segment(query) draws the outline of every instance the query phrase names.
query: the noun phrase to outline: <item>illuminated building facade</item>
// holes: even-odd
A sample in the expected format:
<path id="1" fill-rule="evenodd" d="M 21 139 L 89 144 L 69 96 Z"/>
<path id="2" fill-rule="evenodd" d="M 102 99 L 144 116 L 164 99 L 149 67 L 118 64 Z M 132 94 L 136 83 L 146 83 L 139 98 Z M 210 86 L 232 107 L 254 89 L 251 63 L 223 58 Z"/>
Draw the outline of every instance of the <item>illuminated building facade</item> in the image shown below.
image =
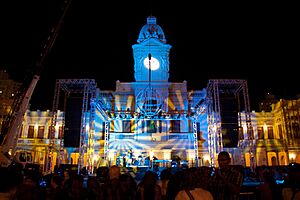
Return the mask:
<path id="1" fill-rule="evenodd" d="M 101 90 L 97 88 L 93 80 L 59 80 L 56 90 L 69 87 L 80 86 L 83 93 L 81 106 L 77 109 L 69 109 L 82 111 L 76 122 L 79 127 L 79 133 L 74 134 L 79 140 L 79 144 L 75 147 L 66 146 L 66 136 L 72 126 L 67 118 L 68 112 L 58 110 L 59 105 L 53 107 L 53 112 L 45 111 L 28 111 L 24 118 L 22 132 L 18 141 L 17 151 L 31 151 L 32 161 L 41 164 L 45 172 L 50 166 L 53 171 L 55 164 L 62 163 L 77 164 L 81 167 L 91 168 L 96 166 L 117 164 L 125 166 L 146 166 L 155 160 L 166 166 L 170 160 L 178 158 L 185 160 L 192 166 L 213 165 L 217 164 L 215 158 L 217 153 L 222 150 L 227 150 L 232 154 L 233 164 L 242 164 L 248 167 L 253 163 L 257 166 L 264 165 L 285 165 L 293 161 L 300 162 L 300 136 L 299 123 L 300 99 L 294 100 L 281 100 L 273 104 L 270 112 L 250 112 L 247 108 L 237 109 L 230 114 L 236 114 L 235 132 L 233 136 L 237 139 L 226 147 L 223 142 L 233 138 L 224 135 L 225 128 L 231 128 L 231 121 L 224 121 L 227 111 L 223 109 L 221 103 L 217 100 L 210 101 L 210 96 L 222 96 L 221 100 L 230 105 L 235 109 L 230 92 L 221 94 L 218 89 L 240 91 L 248 90 L 245 80 L 216 80 L 212 83 L 223 83 L 223 88 L 218 86 L 217 90 L 211 90 L 209 86 L 201 90 L 187 91 L 187 81 L 179 82 L 169 82 L 169 54 L 172 46 L 167 43 L 163 30 L 156 22 L 156 17 L 147 17 L 147 23 L 142 28 L 138 37 L 137 44 L 132 45 L 134 60 L 134 74 L 135 82 L 124 82 L 116 81 L 116 91 Z M 55 91 L 54 102 L 59 99 Z M 242 97 L 247 96 L 247 92 L 243 92 Z M 224 128 L 222 124 L 230 124 Z M 86 87 L 91 89 L 86 91 Z M 249 107 L 248 102 L 244 100 Z M 249 154 L 253 153 L 253 157 Z"/>
<path id="2" fill-rule="evenodd" d="M 95 122 L 91 128 L 97 139 L 93 141 L 94 153 L 111 164 L 121 162 L 123 157 L 132 164 L 136 161 L 146 162 L 148 156 L 150 160 L 154 157 L 163 162 L 167 162 L 177 156 L 195 165 L 199 162 L 204 162 L 203 158 L 207 151 L 208 144 L 207 135 L 201 134 L 206 132 L 207 126 L 200 126 L 200 121 L 207 117 L 201 114 L 195 109 L 197 104 L 204 100 L 206 96 L 206 90 L 187 92 L 187 82 L 173 83 L 168 82 L 169 74 L 169 55 L 171 47 L 166 41 L 164 33 L 160 26 L 156 24 L 156 17 L 147 17 L 147 24 L 142 27 L 136 44 L 132 45 L 134 60 L 134 72 L 135 82 L 128 83 L 116 81 L 116 91 L 103 91 L 97 90 L 95 100 L 93 101 L 95 110 Z"/>
<path id="3" fill-rule="evenodd" d="M 281 100 L 272 105 L 272 112 L 252 112 L 252 118 L 253 130 L 256 147 L 256 165 L 259 166 L 285 165 L 291 162 L 296 162 L 300 163 L 300 154 L 299 119 L 300 110 L 299 105 L 300 99 L 294 100 Z M 49 142 L 49 133 L 51 122 L 51 116 L 49 111 L 29 111 L 25 114 L 22 132 L 18 141 L 18 146 L 17 150 L 31 152 L 33 162 L 40 164 L 45 167 Z M 106 125 L 102 120 L 97 120 L 97 124 L 96 133 L 94 139 L 94 160 L 100 159 L 104 151 L 104 138 L 105 130 L 101 124 Z M 113 150 L 111 154 L 122 155 L 127 154 L 126 150 L 133 149 L 132 146 L 126 147 L 126 145 L 133 143 L 134 139 L 127 139 L 127 134 L 134 134 L 128 130 L 120 140 L 120 142 L 114 141 L 112 143 Z M 76 165 L 79 157 L 78 148 L 65 148 L 66 159 L 63 163 L 71 163 L 71 158 Z M 59 146 L 61 142 L 61 135 L 63 119 L 63 112 L 59 112 L 58 123 L 55 130 L 55 135 L 56 145 Z M 208 147 L 200 145 L 203 143 L 200 139 L 198 142 L 199 155 L 203 155 L 203 162 L 198 165 L 205 164 L 205 161 L 209 161 Z M 204 118 L 200 125 L 206 127 L 203 131 L 202 137 L 207 134 L 207 122 Z M 249 156 L 246 150 L 245 156 L 246 158 L 246 166 L 250 166 Z M 135 153 L 139 152 L 143 153 L 142 146 L 137 145 Z M 123 150 L 114 144 L 124 145 Z M 87 165 L 87 153 L 85 156 L 85 165 Z M 122 135 L 115 131 L 111 134 L 118 135 Z M 243 131 L 247 128 L 243 121 Z M 54 161 L 57 157 L 57 153 L 54 153 Z M 129 120 L 124 118 L 124 121 L 131 121 L 135 118 Z M 158 156 L 162 154 L 156 154 L 154 150 L 154 156 Z M 147 138 L 152 142 L 151 137 Z M 236 155 L 232 155 L 234 159 Z M 240 113 L 243 118 L 243 113 Z M 118 119 L 116 120 L 123 121 Z"/>
<path id="4" fill-rule="evenodd" d="M 53 135 L 51 133 L 52 128 L 51 124 L 52 120 L 52 116 L 53 116 L 49 110 L 45 111 L 32 111 L 28 110 L 25 114 L 20 135 L 18 141 L 16 151 L 26 153 L 25 155 L 31 159 L 25 158 L 27 159 L 21 157 L 17 159 L 21 162 L 26 162 L 25 160 L 30 161 L 34 163 L 40 164 L 43 171 L 46 171 L 46 166 L 47 162 L 50 158 L 48 156 L 50 151 L 49 146 L 51 140 L 54 140 L 57 147 L 60 145 L 63 137 L 63 129 L 64 113 L 60 111 L 57 112 L 57 116 L 56 125 L 55 124 Z M 57 153 L 53 153 L 52 157 L 53 161 L 57 159 Z M 67 154 L 67 151 L 64 152 Z"/>
<path id="5" fill-rule="evenodd" d="M 271 106 L 272 109 L 271 112 L 265 112 L 255 113 L 256 117 L 255 118 L 257 123 L 256 127 L 257 133 L 257 141 L 256 145 L 257 157 L 257 165 L 285 165 L 291 162 L 296 162 L 300 163 L 300 131 L 299 127 L 300 117 L 300 100 L 299 98 L 296 100 L 286 100 L 282 99 Z"/>
<path id="6" fill-rule="evenodd" d="M 11 111 L 15 95 L 16 95 L 21 85 L 21 83 L 16 82 L 10 79 L 10 78 L 8 74 L 5 70 L 0 70 L 0 100 L 1 104 L 0 111 L 0 131 L 2 128 L 2 124 L 3 124 L 6 117 Z"/>

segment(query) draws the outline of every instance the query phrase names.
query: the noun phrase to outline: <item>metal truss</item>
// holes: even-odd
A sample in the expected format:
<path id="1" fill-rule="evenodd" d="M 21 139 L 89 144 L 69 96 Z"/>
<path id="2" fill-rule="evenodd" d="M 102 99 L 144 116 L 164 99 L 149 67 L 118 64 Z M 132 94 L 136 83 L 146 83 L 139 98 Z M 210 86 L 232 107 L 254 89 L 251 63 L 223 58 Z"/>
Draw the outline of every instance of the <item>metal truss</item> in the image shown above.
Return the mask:
<path id="1" fill-rule="evenodd" d="M 61 91 L 64 91 L 63 109 L 65 110 L 66 106 L 66 101 L 69 95 L 72 93 L 82 94 L 82 106 L 81 110 L 82 112 L 80 134 L 79 154 L 78 167 L 78 171 L 82 168 L 84 163 L 83 161 L 85 152 L 89 152 L 88 155 L 88 165 L 91 165 L 90 160 L 91 160 L 92 152 L 90 148 L 93 148 L 93 143 L 90 143 L 89 139 L 88 148 L 85 144 L 86 139 L 86 132 L 87 118 L 93 123 L 93 116 L 87 117 L 86 114 L 88 110 L 89 106 L 89 100 L 95 98 L 96 90 L 97 85 L 94 79 L 56 79 L 56 85 L 54 95 L 53 105 L 52 109 L 51 134 L 49 145 L 49 153 L 47 166 L 49 167 L 48 171 L 52 169 L 52 164 L 53 160 L 51 155 L 55 152 L 59 151 L 57 155 L 59 155 L 57 165 L 61 164 L 62 160 L 61 156 L 63 155 L 61 151 L 63 150 L 63 138 L 61 138 L 59 147 L 55 146 L 55 141 L 54 132 L 57 119 L 57 112 L 59 108 L 60 99 Z M 94 134 L 90 132 L 94 130 L 93 128 L 88 132 L 89 137 Z M 91 110 L 94 110 L 92 105 Z M 63 119 L 63 125 L 65 124 Z"/>
<path id="2" fill-rule="evenodd" d="M 245 114 L 245 118 L 247 130 L 246 136 L 239 137 L 239 141 L 238 146 L 240 150 L 241 154 L 241 163 L 245 164 L 245 146 L 247 146 L 248 152 L 250 156 L 250 164 L 253 169 L 255 165 L 255 148 L 251 118 L 250 101 L 249 99 L 247 82 L 246 80 L 236 79 L 210 79 L 207 86 L 208 120 L 208 129 L 209 147 L 209 151 L 211 158 L 211 162 L 214 167 L 216 160 L 216 154 L 223 150 L 222 131 L 221 117 L 222 118 L 221 114 L 220 95 L 225 93 L 232 94 L 236 97 L 239 109 L 238 113 L 244 110 Z M 241 128 L 242 123 L 240 117 L 238 124 Z"/>

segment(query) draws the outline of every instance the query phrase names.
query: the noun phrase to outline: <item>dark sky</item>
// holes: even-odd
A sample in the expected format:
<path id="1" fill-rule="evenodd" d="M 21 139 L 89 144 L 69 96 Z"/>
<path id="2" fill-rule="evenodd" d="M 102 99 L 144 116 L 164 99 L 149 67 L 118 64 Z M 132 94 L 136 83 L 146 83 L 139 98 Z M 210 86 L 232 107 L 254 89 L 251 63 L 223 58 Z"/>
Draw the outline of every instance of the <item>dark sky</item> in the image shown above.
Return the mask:
<path id="1" fill-rule="evenodd" d="M 194 1 L 186 5 L 184 1 L 121 1 L 117 1 L 73 0 L 56 40 L 43 65 L 39 82 L 32 98 L 32 110 L 38 109 L 42 110 L 51 109 L 52 105 L 55 79 L 82 78 L 95 79 L 99 88 L 103 90 L 114 90 L 116 80 L 123 82 L 130 82 L 134 81 L 132 45 L 135 44 L 140 30 L 146 23 L 146 18 L 151 14 L 157 18 L 157 24 L 161 26 L 165 34 L 168 44 L 172 45 L 170 57 L 170 81 L 181 82 L 187 80 L 189 90 L 200 90 L 206 87 L 209 79 L 248 79 L 251 108 L 255 108 L 257 103 L 267 92 L 271 92 L 278 98 L 292 98 L 299 93 L 300 80 L 298 71 L 299 65 L 299 15 L 295 5 L 284 3 L 276 4 L 272 2 L 252 4 L 248 3 L 212 4 L 208 5 Z M 35 71 L 37 61 L 51 29 L 58 23 L 64 4 L 63 0 L 47 0 L 17 1 L 13 0 L 8 2 L 0 2 L 0 68 L 7 70 L 13 79 L 20 81 L 31 77 Z"/>

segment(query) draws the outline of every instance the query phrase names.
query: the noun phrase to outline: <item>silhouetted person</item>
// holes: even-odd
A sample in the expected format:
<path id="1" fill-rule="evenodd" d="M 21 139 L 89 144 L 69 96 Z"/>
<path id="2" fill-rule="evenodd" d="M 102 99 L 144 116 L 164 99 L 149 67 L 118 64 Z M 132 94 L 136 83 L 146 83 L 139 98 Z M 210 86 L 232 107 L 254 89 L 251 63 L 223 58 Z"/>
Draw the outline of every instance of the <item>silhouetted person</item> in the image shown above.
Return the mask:
<path id="1" fill-rule="evenodd" d="M 42 194 L 41 190 L 38 185 L 38 180 L 33 176 L 27 176 L 29 177 L 25 177 L 22 184 L 18 185 L 15 193 L 11 199 L 14 200 L 38 200 L 42 199 L 43 194 Z"/>
<path id="2" fill-rule="evenodd" d="M 283 200 L 300 200 L 300 164 L 298 163 L 290 163 L 288 167 L 288 181 L 287 185 L 282 191 Z"/>
<path id="3" fill-rule="evenodd" d="M 162 195 L 162 200 L 165 200 L 166 198 L 167 193 L 167 189 L 168 183 L 170 179 L 172 174 L 171 173 L 170 169 L 166 169 L 168 168 L 165 169 L 164 168 L 160 174 L 160 180 L 157 181 L 157 184 L 161 187 Z"/>
<path id="4" fill-rule="evenodd" d="M 119 177 L 121 188 L 125 198 L 122 199 L 131 200 L 136 200 L 136 197 L 137 185 L 134 178 L 129 174 L 125 173 L 126 174 L 121 174 Z"/>
<path id="5" fill-rule="evenodd" d="M 242 184 L 243 178 L 243 176 L 241 172 L 235 169 L 230 165 L 231 161 L 231 159 L 229 153 L 225 151 L 223 151 L 218 154 L 218 160 L 219 168 L 216 168 L 214 173 L 211 177 L 208 183 L 208 188 L 211 193 L 212 193 L 215 200 L 235 200 L 239 199 L 239 195 Z"/>
<path id="6" fill-rule="evenodd" d="M 168 182 L 166 198 L 168 200 L 174 200 L 177 194 L 181 189 L 182 181 L 183 181 L 184 173 L 182 170 L 178 170 L 171 176 L 169 182 Z"/>
<path id="7" fill-rule="evenodd" d="M 62 185 L 63 179 L 61 176 L 57 175 L 53 175 L 50 182 L 50 189 L 49 193 L 47 197 L 47 200 L 65 200 L 67 196 L 64 190 Z"/>
<path id="8" fill-rule="evenodd" d="M 109 176 L 109 178 L 104 184 L 102 188 L 103 188 L 103 195 L 101 198 L 101 199 L 112 200 L 127 200 L 128 198 L 127 194 L 125 193 L 128 192 L 123 189 L 127 187 L 122 187 L 122 184 L 120 180 L 121 173 L 120 172 L 120 167 L 119 167 L 115 165 L 110 167 L 108 172 Z"/>
<path id="9" fill-rule="evenodd" d="M 137 199 L 140 200 L 161 200 L 162 196 L 161 189 L 159 185 L 157 183 L 157 174 L 151 171 L 147 171 L 144 175 L 141 181 L 138 185 L 137 194 Z"/>
<path id="10" fill-rule="evenodd" d="M 271 172 L 267 170 L 265 170 L 262 174 L 263 178 L 262 176 L 263 183 L 257 187 L 258 193 L 259 191 L 260 200 L 270 200 L 281 199 L 277 197 L 280 197 L 281 195 L 282 194 L 278 194 L 279 189 L 277 186 L 276 181 Z"/>
<path id="11" fill-rule="evenodd" d="M 184 171 L 184 175 L 182 184 L 181 189 L 177 194 L 175 198 L 175 200 L 189 200 L 193 199 L 198 200 L 213 200 L 213 197 L 211 193 L 207 190 L 203 188 L 198 184 L 197 183 L 202 174 L 199 172 L 198 172 L 196 168 L 189 168 Z"/>
<path id="12" fill-rule="evenodd" d="M 89 177 L 87 181 L 86 196 L 87 200 L 98 200 L 100 199 L 101 191 L 102 193 L 102 188 L 100 187 L 100 183 L 97 179 L 96 177 Z"/>

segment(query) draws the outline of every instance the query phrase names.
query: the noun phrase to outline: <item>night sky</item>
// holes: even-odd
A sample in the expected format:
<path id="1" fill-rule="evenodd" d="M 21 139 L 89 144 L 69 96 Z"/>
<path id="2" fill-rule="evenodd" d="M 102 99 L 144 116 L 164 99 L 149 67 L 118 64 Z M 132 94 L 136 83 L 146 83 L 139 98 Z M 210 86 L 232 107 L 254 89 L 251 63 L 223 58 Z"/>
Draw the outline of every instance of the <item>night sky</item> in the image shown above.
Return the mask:
<path id="1" fill-rule="evenodd" d="M 254 4 L 246 3 L 215 4 L 205 5 L 196 1 L 185 5 L 182 1 L 121 1 L 122 3 L 115 1 L 73 0 L 55 42 L 43 64 L 39 82 L 32 98 L 31 110 L 44 110 L 52 108 L 53 94 L 56 79 L 82 78 L 95 79 L 100 90 L 115 90 L 115 83 L 118 79 L 122 82 L 134 82 L 134 74 L 132 45 L 136 43 L 140 30 L 146 23 L 146 18 L 150 15 L 157 17 L 157 24 L 161 26 L 165 34 L 168 44 L 172 45 L 170 56 L 170 82 L 180 82 L 187 80 L 188 90 L 201 90 L 206 87 L 209 79 L 247 79 L 251 104 L 251 109 L 256 109 L 258 101 L 262 99 L 267 92 L 273 93 L 277 98 L 292 98 L 299 94 L 300 77 L 298 72 L 299 64 L 299 23 L 296 6 L 291 4 L 261 3 Z M 52 28 L 58 23 L 65 2 L 61 0 L 48 0 L 12 1 L 6 2 L 0 1 L 0 68 L 7 70 L 11 77 L 17 81 L 30 80 L 36 69 L 36 63 Z"/>

